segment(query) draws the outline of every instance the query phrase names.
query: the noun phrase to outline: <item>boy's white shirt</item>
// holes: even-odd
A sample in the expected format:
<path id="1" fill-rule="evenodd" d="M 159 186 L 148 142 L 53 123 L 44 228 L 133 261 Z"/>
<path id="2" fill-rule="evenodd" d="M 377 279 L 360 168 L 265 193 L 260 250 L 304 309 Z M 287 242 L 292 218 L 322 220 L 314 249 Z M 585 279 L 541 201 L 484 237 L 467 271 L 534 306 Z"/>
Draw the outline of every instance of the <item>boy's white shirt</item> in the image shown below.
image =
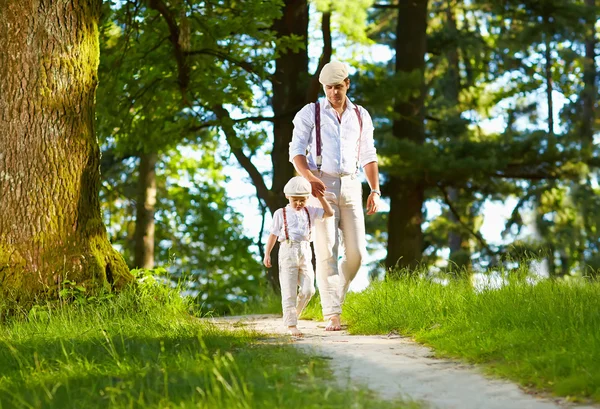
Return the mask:
<path id="1" fill-rule="evenodd" d="M 286 208 L 286 214 L 289 239 L 297 241 L 313 241 L 313 238 L 315 230 L 315 221 L 323 218 L 324 213 L 324 209 L 311 206 L 305 206 L 311 219 L 312 229 L 312 234 L 309 238 L 309 225 L 306 212 L 304 208 L 298 211 L 287 205 Z M 286 240 L 283 216 L 283 209 L 278 209 L 273 216 L 272 226 L 270 232 L 278 237 L 278 241 L 282 242 Z"/>

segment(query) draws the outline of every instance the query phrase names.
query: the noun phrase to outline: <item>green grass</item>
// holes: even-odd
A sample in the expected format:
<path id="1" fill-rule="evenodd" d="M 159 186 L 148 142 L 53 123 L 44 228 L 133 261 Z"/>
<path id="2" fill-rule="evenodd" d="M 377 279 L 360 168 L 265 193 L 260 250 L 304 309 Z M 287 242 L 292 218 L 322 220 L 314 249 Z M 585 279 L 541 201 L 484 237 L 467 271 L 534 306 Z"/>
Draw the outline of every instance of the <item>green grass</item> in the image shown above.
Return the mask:
<path id="1" fill-rule="evenodd" d="M 190 315 L 188 304 L 173 291 L 145 284 L 136 290 L 129 290 L 109 300 L 76 302 L 35 308 L 26 315 L 17 316 L 0 325 L 0 408 L 208 408 L 417 408 L 415 404 L 380 401 L 365 389 L 339 390 L 325 359 L 305 355 L 291 345 L 268 342 L 257 333 L 219 329 Z"/>
<path id="2" fill-rule="evenodd" d="M 344 306 L 343 321 L 348 324 L 350 333 L 385 334 L 393 331 L 412 336 L 417 341 L 431 346 L 442 355 L 464 358 L 471 362 L 483 363 L 490 372 L 518 381 L 523 385 L 551 391 L 557 395 L 570 397 L 574 399 L 589 398 L 600 402 L 600 283 L 571 283 L 546 280 L 535 285 L 512 283 L 499 289 L 488 289 L 477 293 L 467 284 L 453 283 L 446 286 L 422 279 L 408 278 L 402 280 L 374 283 L 362 293 L 350 293 Z"/>

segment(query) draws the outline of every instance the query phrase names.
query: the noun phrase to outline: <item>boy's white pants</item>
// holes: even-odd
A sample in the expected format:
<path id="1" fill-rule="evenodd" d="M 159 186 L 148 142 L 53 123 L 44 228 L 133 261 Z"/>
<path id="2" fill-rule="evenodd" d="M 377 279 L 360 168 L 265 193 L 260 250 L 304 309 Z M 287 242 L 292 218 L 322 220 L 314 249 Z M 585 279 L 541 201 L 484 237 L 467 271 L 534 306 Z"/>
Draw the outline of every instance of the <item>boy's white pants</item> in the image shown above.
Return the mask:
<path id="1" fill-rule="evenodd" d="M 308 303 L 315 292 L 314 279 L 314 272 L 312 264 L 312 254 L 309 241 L 291 241 L 286 241 L 280 242 L 279 255 L 279 277 L 281 290 L 283 314 L 283 321 L 285 326 L 293 326 L 297 325 L 297 318 Z"/>
<path id="2" fill-rule="evenodd" d="M 323 181 L 328 192 L 335 193 L 335 199 L 329 201 L 334 211 L 334 216 L 315 224 L 314 246 L 315 250 L 317 285 L 319 289 L 323 314 L 325 318 L 341 314 L 341 307 L 350 284 L 360 268 L 366 252 L 366 242 L 362 195 L 362 185 L 359 179 L 353 175 L 343 176 L 336 176 L 312 172 Z M 311 206 L 317 200 L 311 197 Z M 339 261 L 340 252 L 342 257 Z"/>

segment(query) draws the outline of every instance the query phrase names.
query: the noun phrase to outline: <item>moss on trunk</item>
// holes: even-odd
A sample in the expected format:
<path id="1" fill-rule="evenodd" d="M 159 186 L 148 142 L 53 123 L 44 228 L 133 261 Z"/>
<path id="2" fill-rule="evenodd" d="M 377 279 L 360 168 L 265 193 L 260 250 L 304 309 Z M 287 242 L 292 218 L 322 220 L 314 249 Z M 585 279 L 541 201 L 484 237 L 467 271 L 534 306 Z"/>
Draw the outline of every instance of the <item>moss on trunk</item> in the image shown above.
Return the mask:
<path id="1" fill-rule="evenodd" d="M 95 95 L 99 54 L 98 24 L 101 0 L 87 0 L 44 2 L 37 0 L 20 0 L 0 9 L 0 18 L 4 23 L 0 28 L 0 89 L 12 98 L 0 99 L 0 294 L 21 300 L 56 296 L 63 281 L 70 280 L 84 286 L 90 291 L 108 288 L 119 288 L 133 280 L 123 259 L 109 243 L 101 218 L 99 199 L 100 176 L 99 171 L 100 153 L 95 134 Z"/>

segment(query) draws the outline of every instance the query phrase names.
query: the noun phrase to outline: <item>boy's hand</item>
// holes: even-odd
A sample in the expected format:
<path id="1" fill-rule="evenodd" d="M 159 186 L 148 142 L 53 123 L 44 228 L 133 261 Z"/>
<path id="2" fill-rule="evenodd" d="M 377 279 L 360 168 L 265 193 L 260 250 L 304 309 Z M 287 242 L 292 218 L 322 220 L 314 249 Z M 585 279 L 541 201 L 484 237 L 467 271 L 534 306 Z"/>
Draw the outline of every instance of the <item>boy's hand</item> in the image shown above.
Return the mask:
<path id="1" fill-rule="evenodd" d="M 271 259 L 270 255 L 265 255 L 263 262 L 263 263 L 267 268 L 271 268 Z"/>

